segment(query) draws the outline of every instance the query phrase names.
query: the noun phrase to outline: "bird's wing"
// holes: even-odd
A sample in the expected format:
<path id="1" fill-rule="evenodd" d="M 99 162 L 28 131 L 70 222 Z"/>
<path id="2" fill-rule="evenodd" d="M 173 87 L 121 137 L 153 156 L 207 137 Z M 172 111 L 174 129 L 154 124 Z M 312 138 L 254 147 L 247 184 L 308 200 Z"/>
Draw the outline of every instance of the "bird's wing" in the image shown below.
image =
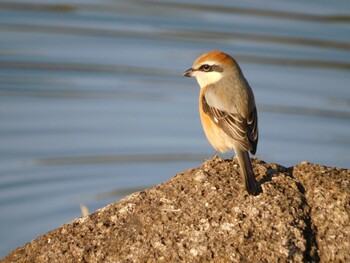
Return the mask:
<path id="1" fill-rule="evenodd" d="M 258 118 L 257 109 L 255 105 L 253 109 L 249 114 L 247 120 L 247 132 L 249 143 L 250 141 L 251 148 L 250 152 L 253 154 L 255 154 L 257 149 L 258 139 Z"/>
<path id="2" fill-rule="evenodd" d="M 225 133 L 236 141 L 240 143 L 243 148 L 248 151 L 251 151 L 252 154 L 255 154 L 257 146 L 258 138 L 257 113 L 255 106 L 253 110 L 249 115 L 247 119 L 243 117 L 238 113 L 230 113 L 216 108 L 209 105 L 206 100 L 204 93 L 202 99 L 202 103 L 203 111 L 211 118 L 214 123 L 223 129 Z"/>

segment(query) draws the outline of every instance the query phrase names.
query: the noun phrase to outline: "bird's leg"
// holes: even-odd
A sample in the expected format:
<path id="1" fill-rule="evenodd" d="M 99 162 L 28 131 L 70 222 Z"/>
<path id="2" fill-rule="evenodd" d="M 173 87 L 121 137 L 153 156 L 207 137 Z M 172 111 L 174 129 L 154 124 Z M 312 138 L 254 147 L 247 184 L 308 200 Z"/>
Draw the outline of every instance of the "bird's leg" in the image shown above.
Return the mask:
<path id="1" fill-rule="evenodd" d="M 210 158 L 204 160 L 205 164 L 207 162 L 211 162 L 216 160 L 218 158 L 219 152 L 220 151 L 216 151 L 214 155 Z"/>
<path id="2" fill-rule="evenodd" d="M 214 160 L 217 158 L 218 158 L 219 152 L 220 151 L 216 151 L 214 155 L 213 155 L 211 159 Z"/>

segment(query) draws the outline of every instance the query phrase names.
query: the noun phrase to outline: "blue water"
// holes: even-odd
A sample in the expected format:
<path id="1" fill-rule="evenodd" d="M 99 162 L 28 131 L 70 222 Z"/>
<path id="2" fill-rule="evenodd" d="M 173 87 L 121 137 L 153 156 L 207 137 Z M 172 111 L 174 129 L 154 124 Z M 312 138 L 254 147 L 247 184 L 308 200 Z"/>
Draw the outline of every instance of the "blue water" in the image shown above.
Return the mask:
<path id="1" fill-rule="evenodd" d="M 121 198 L 127 194 L 163 182 L 183 170 L 200 165 L 203 159 L 215 153 L 205 138 L 199 121 L 197 99 L 199 89 L 195 80 L 182 77 L 182 72 L 189 68 L 197 56 L 207 50 L 222 49 L 236 58 L 255 93 L 259 114 L 260 136 L 257 157 L 265 161 L 289 166 L 306 161 L 350 169 L 350 4 L 346 1 L 244 1 L 106 1 L 49 1 L 0 1 L 0 257 L 40 235 L 80 216 L 80 204 L 86 205 L 91 212 Z"/>

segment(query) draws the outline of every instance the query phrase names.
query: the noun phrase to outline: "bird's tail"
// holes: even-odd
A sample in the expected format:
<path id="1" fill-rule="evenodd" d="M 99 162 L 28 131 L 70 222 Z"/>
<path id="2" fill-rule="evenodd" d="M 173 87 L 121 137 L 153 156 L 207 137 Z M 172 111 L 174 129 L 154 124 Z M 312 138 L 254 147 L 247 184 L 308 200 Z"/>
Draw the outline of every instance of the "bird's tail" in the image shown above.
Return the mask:
<path id="1" fill-rule="evenodd" d="M 245 180 L 246 189 L 249 194 L 253 195 L 257 195 L 259 191 L 259 190 L 255 177 L 248 152 L 244 150 L 240 149 L 235 149 L 237 159 L 241 170 L 241 174 L 244 176 Z"/>

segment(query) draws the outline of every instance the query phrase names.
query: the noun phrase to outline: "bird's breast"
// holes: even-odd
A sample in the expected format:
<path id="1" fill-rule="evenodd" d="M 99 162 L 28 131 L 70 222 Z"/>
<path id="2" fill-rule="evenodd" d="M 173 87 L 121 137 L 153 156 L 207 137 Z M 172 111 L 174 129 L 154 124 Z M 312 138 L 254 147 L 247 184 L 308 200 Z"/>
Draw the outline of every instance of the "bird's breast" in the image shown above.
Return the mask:
<path id="1" fill-rule="evenodd" d="M 220 152 L 226 152 L 234 149 L 234 142 L 223 130 L 223 129 L 218 126 L 212 119 L 208 114 L 206 114 L 203 108 L 203 102 L 202 97 L 204 93 L 202 91 L 199 98 L 199 107 L 200 117 L 203 129 L 206 136 L 208 140 L 215 149 Z"/>

